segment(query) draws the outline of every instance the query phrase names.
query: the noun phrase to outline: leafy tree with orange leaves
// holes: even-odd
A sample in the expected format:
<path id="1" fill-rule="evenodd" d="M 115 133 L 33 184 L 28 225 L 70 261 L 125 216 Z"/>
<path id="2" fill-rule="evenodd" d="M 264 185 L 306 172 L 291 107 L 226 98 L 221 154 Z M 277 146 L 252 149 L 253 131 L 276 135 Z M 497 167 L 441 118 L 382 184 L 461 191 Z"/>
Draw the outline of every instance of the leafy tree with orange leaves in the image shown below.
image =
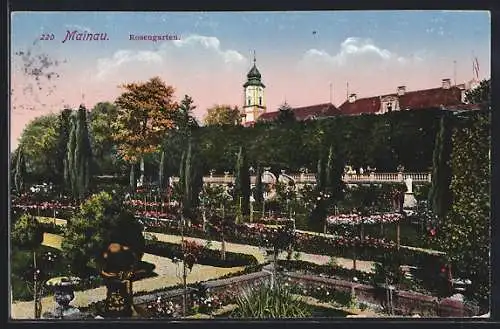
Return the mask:
<path id="1" fill-rule="evenodd" d="M 173 100 L 174 90 L 173 86 L 167 86 L 161 78 L 154 77 L 145 82 L 125 84 L 121 86 L 125 91 L 115 100 L 115 104 L 118 108 L 118 114 L 117 119 L 113 127 L 113 139 L 117 142 L 119 155 L 126 161 L 131 164 L 131 172 L 133 172 L 137 163 L 141 160 L 141 170 L 143 167 L 144 155 L 158 151 L 161 143 L 168 131 L 173 125 L 172 114 L 177 108 L 177 103 Z M 135 182 L 131 182 L 131 186 L 135 186 Z"/>

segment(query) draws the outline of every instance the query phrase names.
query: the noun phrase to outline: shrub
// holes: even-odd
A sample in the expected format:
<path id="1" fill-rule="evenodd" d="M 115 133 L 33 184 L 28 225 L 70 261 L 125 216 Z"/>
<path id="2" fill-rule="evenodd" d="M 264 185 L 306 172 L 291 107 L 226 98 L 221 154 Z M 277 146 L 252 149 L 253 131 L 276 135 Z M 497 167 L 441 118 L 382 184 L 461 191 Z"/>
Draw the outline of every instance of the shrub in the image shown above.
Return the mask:
<path id="1" fill-rule="evenodd" d="M 266 282 L 256 287 L 243 291 L 237 299 L 237 309 L 232 313 L 231 317 L 240 318 L 250 318 L 254 319 L 273 318 L 303 318 L 311 315 L 311 311 L 307 304 L 301 301 L 299 297 L 293 295 L 291 290 L 280 282 L 271 283 Z"/>
<path id="2" fill-rule="evenodd" d="M 226 252 L 226 259 L 221 261 L 219 251 L 203 248 L 203 249 L 197 260 L 197 263 L 203 265 L 207 265 L 219 267 L 235 267 L 259 264 L 255 256 L 238 253 Z M 145 252 L 172 259 L 175 258 L 182 259 L 182 250 L 181 245 L 172 243 L 156 241 L 151 241 L 147 240 L 145 247 Z"/>

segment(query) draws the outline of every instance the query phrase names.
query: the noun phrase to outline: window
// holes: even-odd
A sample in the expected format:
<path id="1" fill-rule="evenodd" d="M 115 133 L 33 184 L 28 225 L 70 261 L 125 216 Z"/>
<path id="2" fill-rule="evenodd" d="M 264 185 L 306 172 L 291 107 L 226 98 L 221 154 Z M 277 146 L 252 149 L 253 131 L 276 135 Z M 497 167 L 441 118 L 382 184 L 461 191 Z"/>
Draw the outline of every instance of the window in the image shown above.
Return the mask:
<path id="1" fill-rule="evenodd" d="M 259 97 L 259 105 L 262 105 L 262 97 Z"/>
<path id="2" fill-rule="evenodd" d="M 252 98 L 248 97 L 247 105 L 251 105 L 251 99 Z"/>
<path id="3" fill-rule="evenodd" d="M 390 104 L 387 104 L 387 111 L 390 112 L 392 111 L 392 103 L 388 103 Z"/>

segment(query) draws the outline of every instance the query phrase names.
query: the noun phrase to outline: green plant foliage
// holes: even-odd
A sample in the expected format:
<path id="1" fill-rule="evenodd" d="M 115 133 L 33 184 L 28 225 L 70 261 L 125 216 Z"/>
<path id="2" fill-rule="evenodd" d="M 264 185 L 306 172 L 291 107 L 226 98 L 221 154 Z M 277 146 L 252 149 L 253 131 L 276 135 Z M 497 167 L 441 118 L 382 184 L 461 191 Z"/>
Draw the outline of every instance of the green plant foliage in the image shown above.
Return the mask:
<path id="1" fill-rule="evenodd" d="M 57 114 L 51 114 L 38 117 L 34 119 L 25 127 L 19 140 L 19 145 L 23 145 L 26 160 L 27 170 L 31 177 L 36 181 L 48 181 L 56 180 L 55 175 L 56 171 L 56 160 L 54 156 L 57 148 L 58 132 L 59 118 Z"/>
<path id="2" fill-rule="evenodd" d="M 440 129 L 437 135 L 433 157 L 433 161 L 432 184 L 429 193 L 429 202 L 435 214 L 440 218 L 444 218 L 449 210 L 452 200 L 452 196 L 450 188 L 451 180 L 451 173 L 450 162 L 452 146 L 451 145 L 451 135 L 450 118 L 443 116 L 440 122 Z"/>
<path id="3" fill-rule="evenodd" d="M 280 282 L 273 284 L 266 282 L 258 286 L 254 287 L 242 292 L 240 296 L 238 296 L 237 301 L 238 306 L 231 316 L 235 318 L 250 318 L 255 319 L 278 318 L 304 318 L 311 315 L 311 311 L 307 304 L 301 301 L 300 297 L 295 296 L 289 288 Z"/>
<path id="4" fill-rule="evenodd" d="M 14 179 L 15 186 L 18 193 L 18 194 L 22 194 L 24 192 L 25 188 L 25 183 L 27 174 L 26 167 L 26 163 L 22 144 L 18 149 L 16 160 Z"/>
<path id="5" fill-rule="evenodd" d="M 452 272 L 457 277 L 468 278 L 472 281 L 471 290 L 472 297 L 487 305 L 490 288 L 489 272 L 490 235 L 490 221 L 491 201 L 490 197 L 491 175 L 490 141 L 491 137 L 490 116 L 486 113 L 472 113 L 461 120 L 461 125 L 453 133 L 453 147 L 451 163 L 452 174 L 451 187 L 453 194 L 453 201 L 451 209 L 446 218 L 441 221 L 437 234 L 437 244 L 449 255 L 452 266 Z"/>
<path id="6" fill-rule="evenodd" d="M 239 204 L 241 200 L 241 211 L 243 215 L 249 215 L 250 189 L 250 176 L 248 162 L 246 156 L 246 152 L 244 148 L 240 147 L 236 164 L 235 173 L 235 189 L 234 187 L 235 202 Z"/>
<path id="7" fill-rule="evenodd" d="M 38 248 L 41 244 L 43 240 L 43 231 L 41 226 L 37 221 L 36 217 L 26 214 L 24 214 L 17 220 L 12 228 L 11 233 L 11 239 L 13 244 L 24 249 L 31 250 Z"/>
<path id="8" fill-rule="evenodd" d="M 64 257 L 70 262 L 72 271 L 77 275 L 86 276 L 89 268 L 98 268 L 100 264 L 100 258 L 102 253 L 111 241 L 127 245 L 141 257 L 144 247 L 144 239 L 142 233 L 142 226 L 135 219 L 132 212 L 125 206 L 121 200 L 113 199 L 109 193 L 102 192 L 92 196 L 88 200 L 81 205 L 79 211 L 69 220 L 63 237 L 62 248 Z"/>

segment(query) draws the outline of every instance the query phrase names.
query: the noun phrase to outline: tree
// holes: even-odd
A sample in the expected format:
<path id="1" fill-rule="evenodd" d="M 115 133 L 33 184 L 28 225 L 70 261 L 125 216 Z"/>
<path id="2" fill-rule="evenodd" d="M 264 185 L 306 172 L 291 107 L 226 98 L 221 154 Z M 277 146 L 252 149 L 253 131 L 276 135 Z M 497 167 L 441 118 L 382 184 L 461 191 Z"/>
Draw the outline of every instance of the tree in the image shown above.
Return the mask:
<path id="1" fill-rule="evenodd" d="M 76 178 L 77 176 L 75 158 L 74 156 L 77 145 L 77 124 L 75 116 L 71 116 L 71 121 L 70 125 L 71 125 L 68 143 L 67 150 L 66 166 L 67 168 L 64 173 L 65 177 L 64 176 L 65 180 L 69 182 L 70 189 L 73 197 L 75 200 L 78 196 L 78 190 Z"/>
<path id="2" fill-rule="evenodd" d="M 59 115 L 58 126 L 57 134 L 58 134 L 57 142 L 56 157 L 57 179 L 57 183 L 59 186 L 61 192 L 66 191 L 68 186 L 66 178 L 67 178 L 69 168 L 67 162 L 67 150 L 70 132 L 71 130 L 71 117 L 73 112 L 72 109 L 66 108 L 61 111 Z"/>
<path id="3" fill-rule="evenodd" d="M 26 170 L 26 164 L 24 154 L 23 147 L 22 145 L 18 147 L 16 161 L 14 180 L 16 189 L 19 195 L 20 195 L 24 192 L 25 188 L 25 181 L 27 173 Z"/>
<path id="4" fill-rule="evenodd" d="M 262 176 L 263 172 L 262 167 L 260 164 L 257 167 L 256 174 L 255 191 L 254 195 L 255 201 L 258 205 L 262 204 L 264 200 L 264 188 L 262 180 Z"/>
<path id="5" fill-rule="evenodd" d="M 451 206 L 452 198 L 452 194 L 450 189 L 451 179 L 451 174 L 450 161 L 452 148 L 451 137 L 452 137 L 451 126 L 449 122 L 451 119 L 446 116 L 442 116 L 440 123 L 440 129 L 436 137 L 435 149 L 434 150 L 433 161 L 432 184 L 429 193 L 429 203 L 435 215 L 436 215 L 441 219 L 445 218 L 448 211 Z"/>
<path id="6" fill-rule="evenodd" d="M 328 157 L 325 170 L 325 190 L 331 195 L 332 201 L 338 201 L 342 196 L 344 185 L 342 178 L 344 165 L 339 157 L 335 157 L 335 150 L 332 144 L 329 149 Z"/>
<path id="7" fill-rule="evenodd" d="M 487 308 L 490 292 L 489 256 L 490 250 L 491 176 L 491 159 L 490 155 L 491 127 L 489 114 L 479 113 L 470 113 L 465 117 L 461 119 L 458 127 L 453 131 L 451 166 L 452 173 L 451 188 L 453 195 L 453 201 L 452 206 L 445 220 L 440 223 L 436 236 L 438 246 L 446 253 L 450 259 L 454 275 L 463 278 L 470 278 L 472 282 L 470 291 L 474 299 L 478 300 Z"/>
<path id="8" fill-rule="evenodd" d="M 162 150 L 161 153 L 161 157 L 159 167 L 159 171 L 158 175 L 159 185 L 160 190 L 166 189 L 165 188 L 168 183 L 168 178 L 169 180 L 167 168 L 166 152 Z"/>
<path id="9" fill-rule="evenodd" d="M 481 104 L 485 105 L 485 108 L 489 108 L 491 105 L 491 80 L 487 79 L 480 82 L 479 86 L 473 89 L 466 92 L 466 101 L 473 104 Z"/>
<path id="10" fill-rule="evenodd" d="M 61 246 L 64 257 L 70 262 L 72 272 L 77 275 L 85 277 L 101 265 L 101 256 L 103 252 L 111 242 L 117 242 L 129 246 L 141 259 L 144 248 L 144 238 L 142 234 L 143 229 L 141 224 L 135 220 L 133 213 L 120 199 L 113 199 L 109 193 L 102 192 L 92 196 L 82 204 L 78 212 L 69 220 L 63 236 L 63 241 Z"/>
<path id="11" fill-rule="evenodd" d="M 89 128 L 91 139 L 91 146 L 93 151 L 95 162 L 94 164 L 97 170 L 102 174 L 115 174 L 121 171 L 124 162 L 119 159 L 116 149 L 116 144 L 113 138 L 113 134 L 114 124 L 117 120 L 118 116 L 118 109 L 116 105 L 108 102 L 98 102 L 92 109 L 89 114 Z"/>
<path id="12" fill-rule="evenodd" d="M 58 134 L 59 118 L 57 114 L 49 114 L 37 117 L 26 125 L 19 140 L 19 146 L 23 145 L 24 149 L 24 154 L 26 161 L 27 172 L 31 178 L 36 181 L 57 181 L 56 157 L 55 156 L 57 148 Z"/>
<path id="13" fill-rule="evenodd" d="M 208 109 L 206 114 L 204 118 L 204 123 L 206 126 L 221 125 L 239 125 L 241 122 L 241 118 L 240 111 L 237 106 L 232 107 L 229 105 L 215 105 Z"/>
<path id="14" fill-rule="evenodd" d="M 43 230 L 36 217 L 26 214 L 18 219 L 12 229 L 11 234 L 11 239 L 14 245 L 23 249 L 30 250 L 33 252 L 34 286 L 34 300 L 35 304 L 34 308 L 35 314 L 35 318 L 40 318 L 42 309 L 41 308 L 42 306 L 39 298 L 38 275 L 38 268 L 36 260 L 36 253 L 43 241 Z"/>
<path id="15" fill-rule="evenodd" d="M 235 200 L 238 204 L 240 208 L 243 215 L 249 215 L 250 190 L 250 176 L 248 162 L 246 156 L 246 152 L 244 147 L 240 147 L 237 160 L 235 171 Z"/>
<path id="16" fill-rule="evenodd" d="M 73 195 L 75 199 L 83 200 L 85 197 L 88 190 L 91 176 L 90 167 L 90 162 L 92 158 L 92 153 L 87 123 L 87 111 L 84 106 L 80 106 L 75 118 L 73 124 L 70 134 L 67 150 L 68 177 L 71 183 Z"/>
<path id="17" fill-rule="evenodd" d="M 181 102 L 176 111 L 172 113 L 172 118 L 176 128 L 184 135 L 187 137 L 188 135 L 190 136 L 192 130 L 199 127 L 198 123 L 193 115 L 193 113 L 196 108 L 197 107 L 193 105 L 194 101 L 189 95 L 185 95 Z"/>
<path id="18" fill-rule="evenodd" d="M 276 120 L 279 124 L 291 123 L 295 122 L 295 115 L 292 108 L 285 102 L 280 106 L 278 116 Z"/>
<path id="19" fill-rule="evenodd" d="M 141 170 L 143 167 L 143 158 L 145 154 L 156 152 L 167 133 L 168 129 L 173 126 L 172 113 L 177 108 L 177 104 L 173 100 L 174 89 L 170 86 L 167 86 L 159 77 L 155 77 L 143 83 L 130 83 L 121 86 L 126 90 L 116 99 L 115 104 L 118 108 L 117 118 L 113 128 L 113 140 L 117 145 L 120 156 L 132 166 L 141 160 Z M 141 173 L 141 179 L 143 179 L 143 173 Z"/>

